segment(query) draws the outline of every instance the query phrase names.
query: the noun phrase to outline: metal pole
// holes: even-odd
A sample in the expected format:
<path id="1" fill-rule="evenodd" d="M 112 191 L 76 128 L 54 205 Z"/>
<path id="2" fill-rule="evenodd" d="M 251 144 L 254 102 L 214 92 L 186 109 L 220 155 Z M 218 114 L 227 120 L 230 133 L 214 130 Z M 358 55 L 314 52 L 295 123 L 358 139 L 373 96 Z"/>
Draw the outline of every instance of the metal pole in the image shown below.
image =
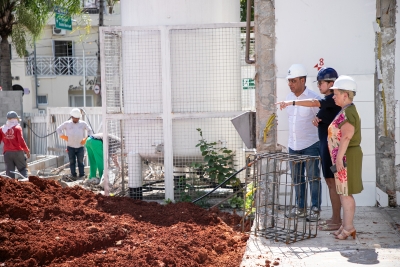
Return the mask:
<path id="1" fill-rule="evenodd" d="M 86 71 L 85 56 L 85 52 L 84 45 L 82 42 L 83 54 L 83 106 L 86 107 Z"/>
<path id="2" fill-rule="evenodd" d="M 252 59 L 250 61 L 249 57 L 250 43 L 250 35 L 251 17 L 251 6 L 252 0 L 247 0 L 246 25 L 246 45 L 245 58 L 245 62 L 248 64 L 254 64 L 256 60 Z"/>
<path id="3" fill-rule="evenodd" d="M 124 165 L 125 165 L 124 153 L 125 155 L 124 149 L 123 126 L 123 122 L 124 121 L 120 120 L 120 138 L 121 144 L 120 142 L 121 149 L 120 147 L 121 153 L 121 164 L 120 168 L 121 174 L 121 180 L 122 196 L 125 196 L 125 175 L 124 171 L 125 167 Z"/>
<path id="4" fill-rule="evenodd" d="M 37 68 L 36 51 L 36 40 L 34 40 L 34 69 L 35 85 L 36 102 L 36 108 L 38 108 L 38 83 L 37 72 Z"/>

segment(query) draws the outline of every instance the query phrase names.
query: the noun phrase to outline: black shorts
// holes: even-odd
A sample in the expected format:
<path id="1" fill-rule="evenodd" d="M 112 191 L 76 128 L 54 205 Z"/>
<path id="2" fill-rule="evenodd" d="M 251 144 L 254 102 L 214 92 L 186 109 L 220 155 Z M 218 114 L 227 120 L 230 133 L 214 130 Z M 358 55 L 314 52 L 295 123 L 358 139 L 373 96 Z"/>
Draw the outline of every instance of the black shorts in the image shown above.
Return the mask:
<path id="1" fill-rule="evenodd" d="M 320 141 L 320 153 L 322 169 L 323 174 L 324 178 L 334 178 L 334 174 L 332 172 L 330 168 L 332 166 L 332 162 L 329 151 L 327 140 L 324 142 L 325 141 Z"/>

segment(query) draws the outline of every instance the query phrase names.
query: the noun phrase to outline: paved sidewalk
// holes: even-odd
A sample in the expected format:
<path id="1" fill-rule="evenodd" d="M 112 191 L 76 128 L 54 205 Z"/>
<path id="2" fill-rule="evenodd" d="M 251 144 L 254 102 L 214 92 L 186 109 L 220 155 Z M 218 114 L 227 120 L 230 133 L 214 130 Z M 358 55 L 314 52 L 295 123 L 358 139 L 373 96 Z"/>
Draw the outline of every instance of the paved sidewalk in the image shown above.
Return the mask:
<path id="1" fill-rule="evenodd" d="M 240 267 L 283 266 L 309 266 L 340 267 L 357 265 L 362 264 L 369 265 L 388 266 L 393 267 L 400 266 L 400 208 L 357 207 L 355 218 L 355 227 L 357 231 L 356 239 L 339 240 L 334 238 L 332 232 L 318 231 L 317 237 L 293 243 L 288 245 L 258 236 L 256 236 L 252 233 L 248 241 L 246 250 Z M 328 218 L 331 211 L 330 207 L 324 207 L 321 213 L 323 219 Z"/>

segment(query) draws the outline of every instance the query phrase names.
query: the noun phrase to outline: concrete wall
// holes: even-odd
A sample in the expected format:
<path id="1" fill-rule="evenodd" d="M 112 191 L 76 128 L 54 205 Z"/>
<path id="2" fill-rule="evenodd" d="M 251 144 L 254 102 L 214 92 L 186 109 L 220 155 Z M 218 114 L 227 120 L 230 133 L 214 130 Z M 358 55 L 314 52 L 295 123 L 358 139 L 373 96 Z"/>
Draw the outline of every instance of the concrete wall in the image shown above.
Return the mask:
<path id="1" fill-rule="evenodd" d="M 395 93 L 396 105 L 395 116 L 396 120 L 395 131 L 395 139 L 397 142 L 395 146 L 396 156 L 395 164 L 396 164 L 396 174 L 397 180 L 396 178 L 397 203 L 400 204 L 400 110 L 399 106 L 400 98 L 400 15 L 398 11 L 396 14 L 396 29 L 397 27 L 396 36 L 396 45 L 395 62 L 396 66 L 395 75 Z M 399 6 L 399 1 L 397 3 Z"/>
<path id="2" fill-rule="evenodd" d="M 0 110 L 0 125 L 4 124 L 6 120 L 6 116 L 9 111 L 15 111 L 22 118 L 23 109 L 22 104 L 22 93 L 19 91 L 0 91 L 0 97 L 1 101 Z"/>
<path id="3" fill-rule="evenodd" d="M 376 6 L 376 0 L 355 0 L 351 1 L 339 0 L 332 5 L 332 1 L 324 0 L 289 0 L 285 1 L 275 1 L 276 19 L 276 52 L 277 84 L 277 100 L 283 100 L 290 91 L 285 78 L 290 65 L 294 63 L 302 63 L 307 69 L 308 73 L 307 86 L 318 93 L 318 88 L 314 82 L 318 71 L 314 66 L 323 62 L 325 67 L 334 67 L 340 75 L 350 75 L 355 79 L 358 85 L 359 91 L 354 101 L 362 120 L 362 141 L 361 145 L 364 153 L 363 166 L 363 179 L 364 191 L 360 194 L 354 195 L 358 206 L 375 206 L 376 180 L 375 157 L 375 141 L 374 111 L 375 36 L 372 24 L 375 20 Z M 287 147 L 288 133 L 288 125 L 286 111 L 278 111 L 278 142 Z M 324 185 L 323 197 L 323 205 L 329 205 L 329 195 Z"/>

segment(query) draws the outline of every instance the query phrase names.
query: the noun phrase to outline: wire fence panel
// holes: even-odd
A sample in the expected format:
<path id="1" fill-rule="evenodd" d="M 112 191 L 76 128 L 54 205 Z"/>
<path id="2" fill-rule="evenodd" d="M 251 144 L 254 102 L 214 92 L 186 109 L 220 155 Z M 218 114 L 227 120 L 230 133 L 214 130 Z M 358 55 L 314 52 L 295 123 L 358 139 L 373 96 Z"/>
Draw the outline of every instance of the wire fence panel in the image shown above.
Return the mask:
<path id="1" fill-rule="evenodd" d="M 161 40 L 160 31 L 156 30 L 140 31 L 123 31 L 122 40 L 122 56 L 124 97 L 123 101 L 124 109 L 124 113 L 161 113 L 163 108 L 162 101 L 162 81 L 161 58 Z"/>
<path id="2" fill-rule="evenodd" d="M 171 30 L 171 74 L 172 96 L 172 112 L 205 112 L 234 111 L 241 110 L 241 89 L 240 48 L 241 44 L 240 35 L 240 28 L 217 28 L 203 29 L 181 29 Z"/>
<path id="3" fill-rule="evenodd" d="M 173 161 L 174 169 L 174 185 L 178 182 L 184 183 L 185 189 L 181 189 L 174 194 L 178 200 L 194 199 L 208 192 L 218 184 L 222 182 L 236 171 L 245 165 L 245 154 L 243 148 L 242 142 L 238 134 L 232 130 L 232 124 L 229 118 L 198 118 L 196 119 L 177 119 L 173 121 L 173 137 L 174 157 Z M 219 198 L 225 198 L 232 190 L 231 183 L 212 194 L 212 199 L 208 198 L 210 206 Z M 240 173 L 237 177 L 243 181 L 244 177 L 244 173 Z"/>
<path id="4" fill-rule="evenodd" d="M 101 28 L 101 39 L 103 87 L 103 115 L 107 125 L 104 133 L 119 136 L 122 144 L 118 160 L 126 165 L 113 172 L 112 153 L 106 155 L 105 173 L 113 179 L 115 173 L 124 176 L 127 187 L 125 195 L 129 195 L 134 198 L 150 200 L 173 200 L 188 201 L 209 190 L 238 169 L 244 166 L 246 157 L 243 143 L 230 120 L 248 109 L 254 109 L 254 101 L 244 100 L 244 96 L 254 100 L 254 83 L 244 91 L 243 79 L 254 79 L 254 68 L 248 68 L 244 63 L 244 23 L 230 24 L 200 25 L 192 26 L 125 27 Z M 225 197 L 234 189 L 230 184 L 214 194 L 216 198 Z M 240 173 L 237 183 L 244 183 L 245 173 Z M 216 163 L 214 168 L 210 162 Z"/>
<path id="5" fill-rule="evenodd" d="M 24 137 L 26 141 L 27 145 L 30 149 L 31 154 L 47 155 L 47 137 L 44 137 L 47 135 L 46 114 L 36 114 L 24 113 L 24 118 L 26 126 L 24 129 Z"/>

